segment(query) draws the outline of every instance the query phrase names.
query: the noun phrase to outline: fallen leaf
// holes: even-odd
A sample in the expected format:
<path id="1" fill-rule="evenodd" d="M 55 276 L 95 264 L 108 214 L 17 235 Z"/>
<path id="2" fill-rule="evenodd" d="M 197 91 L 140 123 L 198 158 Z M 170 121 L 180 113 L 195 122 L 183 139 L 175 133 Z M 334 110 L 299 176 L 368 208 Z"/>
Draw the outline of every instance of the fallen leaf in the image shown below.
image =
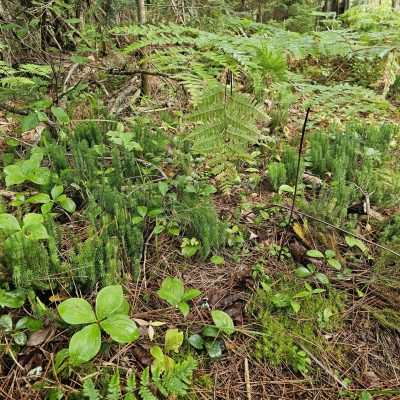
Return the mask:
<path id="1" fill-rule="evenodd" d="M 49 301 L 53 303 L 56 302 L 60 302 L 68 298 L 67 296 L 59 295 L 53 295 L 49 297 Z"/>
<path id="2" fill-rule="evenodd" d="M 38 346 L 42 344 L 47 340 L 48 340 L 54 331 L 53 329 L 49 328 L 45 328 L 31 334 L 27 342 L 27 346 Z"/>
<path id="3" fill-rule="evenodd" d="M 141 319 L 135 318 L 132 319 L 140 326 L 148 326 L 150 323 L 147 321 Z"/>
<path id="4" fill-rule="evenodd" d="M 148 329 L 148 334 L 150 341 L 153 341 L 155 333 L 153 326 L 150 325 Z"/>

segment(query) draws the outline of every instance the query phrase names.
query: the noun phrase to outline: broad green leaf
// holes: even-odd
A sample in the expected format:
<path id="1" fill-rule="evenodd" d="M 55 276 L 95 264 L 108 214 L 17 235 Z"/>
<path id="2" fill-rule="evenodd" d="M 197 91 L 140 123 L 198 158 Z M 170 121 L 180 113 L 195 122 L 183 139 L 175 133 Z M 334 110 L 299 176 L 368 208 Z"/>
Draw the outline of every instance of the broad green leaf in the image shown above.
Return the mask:
<path id="1" fill-rule="evenodd" d="M 24 304 L 26 296 L 25 295 L 21 290 L 7 291 L 3 290 L 5 289 L 0 289 L 0 307 L 16 308 L 20 308 Z"/>
<path id="2" fill-rule="evenodd" d="M 41 206 L 41 211 L 43 215 L 47 214 L 52 210 L 54 203 L 52 200 L 51 202 L 44 204 Z"/>
<path id="3" fill-rule="evenodd" d="M 359 400 L 372 400 L 373 398 L 373 397 L 368 391 L 364 390 L 365 391 L 362 391 L 360 395 Z"/>
<path id="4" fill-rule="evenodd" d="M 4 332 L 8 332 L 12 330 L 13 326 L 13 324 L 11 316 L 9 314 L 5 314 L 5 315 L 0 316 L 0 329 L 6 331 Z"/>
<path id="5" fill-rule="evenodd" d="M 335 258 L 331 258 L 327 260 L 327 263 L 336 270 L 339 271 L 341 270 L 342 266 L 340 262 L 336 259 Z"/>
<path id="6" fill-rule="evenodd" d="M 15 328 L 17 330 L 27 329 L 31 331 L 36 331 L 42 328 L 43 326 L 43 322 L 29 317 L 21 317 L 17 322 Z"/>
<path id="7" fill-rule="evenodd" d="M 30 181 L 39 185 L 46 185 L 49 183 L 50 179 L 50 172 L 47 168 L 43 167 L 39 167 L 30 171 L 26 174 L 26 178 Z"/>
<path id="8" fill-rule="evenodd" d="M 313 249 L 315 250 L 308 250 L 306 254 L 308 256 L 314 258 L 324 258 L 323 252 L 322 254 L 319 250 Z"/>
<path id="9" fill-rule="evenodd" d="M 33 240 L 44 240 L 49 238 L 48 232 L 47 231 L 44 225 L 40 224 L 29 224 L 28 226 L 24 226 L 23 230 L 25 235 L 30 239 Z"/>
<path id="10" fill-rule="evenodd" d="M 290 186 L 286 184 L 284 184 L 279 187 L 278 193 L 281 194 L 285 192 L 290 193 L 294 193 L 295 190 L 294 187 Z"/>
<path id="11" fill-rule="evenodd" d="M 14 342 L 18 345 L 23 346 L 25 345 L 27 341 L 27 337 L 25 333 L 23 332 L 19 332 L 15 334 L 14 333 L 13 338 Z"/>
<path id="12" fill-rule="evenodd" d="M 147 215 L 152 218 L 154 218 L 162 214 L 164 210 L 160 208 L 154 208 L 156 209 L 151 209 L 148 213 Z"/>
<path id="13" fill-rule="evenodd" d="M 69 354 L 72 364 L 77 365 L 81 364 L 90 360 L 96 356 L 100 349 L 101 345 L 101 332 L 99 326 L 95 323 L 90 325 L 86 326 L 74 334 L 71 338 L 69 345 Z"/>
<path id="14" fill-rule="evenodd" d="M 362 240 L 359 239 L 352 236 L 347 236 L 346 235 L 345 240 L 349 247 L 354 248 L 352 247 L 357 247 L 365 254 L 369 253 L 368 252 L 368 247 L 364 244 Z"/>
<path id="15" fill-rule="evenodd" d="M 158 184 L 158 189 L 161 195 L 164 196 L 167 194 L 169 188 L 167 183 L 163 181 L 160 181 Z"/>
<path id="16" fill-rule="evenodd" d="M 197 289 L 192 288 L 185 291 L 183 296 L 182 299 L 183 302 L 189 301 L 201 295 L 201 291 Z"/>
<path id="17" fill-rule="evenodd" d="M 27 200 L 28 203 L 39 204 L 44 204 L 50 202 L 51 200 L 48 194 L 42 193 L 40 193 L 31 197 Z"/>
<path id="18" fill-rule="evenodd" d="M 35 225 L 42 224 L 44 221 L 44 219 L 42 215 L 41 214 L 33 213 L 27 213 L 29 214 L 25 214 L 23 218 L 23 223 L 24 227 L 28 227 L 30 225 Z"/>
<path id="19" fill-rule="evenodd" d="M 8 236 L 20 230 L 21 229 L 19 223 L 15 217 L 13 215 L 5 213 L 1 213 L 3 214 L 0 214 L 0 229 L 4 234 Z"/>
<path id="20" fill-rule="evenodd" d="M 181 312 L 185 318 L 189 313 L 190 311 L 190 307 L 189 306 L 186 302 L 182 302 L 178 304 L 178 307 Z"/>
<path id="21" fill-rule="evenodd" d="M 21 166 L 19 165 L 9 165 L 4 168 L 6 186 L 8 187 L 13 185 L 17 185 L 23 183 L 27 178 L 23 171 L 21 170 Z"/>
<path id="22" fill-rule="evenodd" d="M 218 358 L 222 356 L 222 344 L 219 340 L 215 340 L 217 341 L 205 342 L 205 346 L 209 357 L 213 359 L 214 359 Z"/>
<path id="23" fill-rule="evenodd" d="M 199 249 L 199 247 L 197 246 L 183 246 L 181 252 L 181 254 L 185 257 L 190 258 L 194 256 L 197 252 Z"/>
<path id="24" fill-rule="evenodd" d="M 160 298 L 166 301 L 173 306 L 177 306 L 181 302 L 184 295 L 184 286 L 181 280 L 177 278 L 168 277 L 163 280 L 160 288 L 157 292 Z"/>
<path id="25" fill-rule="evenodd" d="M 215 255 L 211 257 L 211 262 L 215 265 L 221 265 L 225 263 L 223 262 L 225 262 L 223 257 L 221 256 Z"/>
<path id="26" fill-rule="evenodd" d="M 130 343 L 138 339 L 140 335 L 139 329 L 137 327 L 134 321 L 131 320 L 127 315 L 123 314 L 113 314 L 105 320 L 100 323 L 103 330 L 108 333 L 113 340 L 119 343 Z"/>
<path id="27" fill-rule="evenodd" d="M 312 272 L 310 271 L 305 267 L 298 267 L 295 271 L 295 275 L 300 278 L 306 278 L 312 275 Z"/>
<path id="28" fill-rule="evenodd" d="M 32 112 L 22 118 L 21 124 L 21 128 L 22 132 L 25 132 L 37 127 L 40 122 L 36 112 Z"/>
<path id="29" fill-rule="evenodd" d="M 156 346 L 152 346 L 150 349 L 150 353 L 156 361 L 157 360 L 163 362 L 165 357 L 163 352 L 161 348 L 162 347 Z"/>
<path id="30" fill-rule="evenodd" d="M 189 344 L 193 347 L 198 350 L 202 350 L 204 348 L 205 342 L 204 344 L 204 339 L 198 334 L 192 334 L 188 339 Z"/>
<path id="31" fill-rule="evenodd" d="M 134 216 L 133 218 L 132 216 L 131 222 L 132 220 L 132 224 L 136 225 L 143 222 L 143 217 L 141 216 Z"/>
<path id="32" fill-rule="evenodd" d="M 202 335 L 206 337 L 217 337 L 219 333 L 219 329 L 214 326 L 205 326 L 202 330 Z"/>
<path id="33" fill-rule="evenodd" d="M 98 319 L 101 320 L 111 315 L 117 311 L 121 306 L 124 300 L 122 286 L 120 285 L 114 285 L 105 287 L 99 291 L 96 300 L 96 314 Z"/>
<path id="34" fill-rule="evenodd" d="M 336 257 L 336 253 L 332 250 L 329 249 L 325 251 L 325 256 L 327 259 L 334 258 Z"/>
<path id="35" fill-rule="evenodd" d="M 78 324 L 84 324 L 91 323 L 96 321 L 96 317 L 94 313 L 90 304 L 86 300 L 79 298 L 72 298 L 64 301 L 57 307 L 59 313 L 62 319 L 69 324 L 75 325 Z"/>
<path id="36" fill-rule="evenodd" d="M 210 312 L 214 323 L 216 327 L 224 333 L 228 335 L 230 335 L 235 331 L 234 324 L 232 319 L 228 314 L 223 311 L 219 310 L 214 310 Z"/>
<path id="37" fill-rule="evenodd" d="M 68 115 L 63 108 L 54 106 L 52 106 L 51 109 L 52 112 L 55 117 L 60 124 L 66 124 L 70 122 L 70 119 Z"/>
<path id="38" fill-rule="evenodd" d="M 63 193 L 64 189 L 62 185 L 57 185 L 52 188 L 51 193 L 52 199 L 55 200 Z"/>
<path id="39" fill-rule="evenodd" d="M 128 315 L 129 313 L 129 309 L 130 307 L 128 302 L 124 297 L 120 307 L 113 313 L 118 314 L 123 314 Z"/>
<path id="40" fill-rule="evenodd" d="M 171 351 L 178 353 L 180 349 L 183 342 L 184 337 L 182 332 L 177 329 L 169 329 L 166 331 L 165 338 L 165 346 L 164 344 L 165 352 L 167 353 Z"/>
<path id="41" fill-rule="evenodd" d="M 328 277 L 325 274 L 321 273 L 317 273 L 316 272 L 315 277 L 318 281 L 324 285 L 329 285 L 330 282 Z"/>
<path id="42" fill-rule="evenodd" d="M 56 199 L 56 203 L 57 203 L 68 212 L 71 213 L 73 213 L 74 212 L 76 208 L 76 204 L 75 203 L 72 199 L 68 197 L 64 194 L 62 194 Z"/>
<path id="43" fill-rule="evenodd" d="M 138 206 L 137 209 L 138 214 L 142 217 L 144 218 L 147 214 L 147 207 L 143 206 Z"/>

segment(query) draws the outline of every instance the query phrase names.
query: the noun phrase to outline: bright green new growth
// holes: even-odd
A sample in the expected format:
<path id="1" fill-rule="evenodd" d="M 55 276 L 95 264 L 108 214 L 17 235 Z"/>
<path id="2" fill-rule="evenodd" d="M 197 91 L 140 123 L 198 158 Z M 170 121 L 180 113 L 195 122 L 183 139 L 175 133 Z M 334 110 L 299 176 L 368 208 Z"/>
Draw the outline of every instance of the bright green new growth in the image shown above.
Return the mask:
<path id="1" fill-rule="evenodd" d="M 160 288 L 157 293 L 162 299 L 166 301 L 171 305 L 178 308 L 182 313 L 186 317 L 190 310 L 189 304 L 187 302 L 199 296 L 202 293 L 196 289 L 191 289 L 185 290 L 183 283 L 180 279 L 176 278 L 166 277 L 163 281 Z"/>
<path id="2" fill-rule="evenodd" d="M 96 314 L 92 309 L 91 305 L 85 300 L 80 298 L 71 298 L 61 303 L 58 307 L 58 311 L 62 319 L 67 323 L 71 325 L 86 325 L 72 336 L 69 345 L 69 357 L 73 365 L 78 365 L 87 362 L 96 356 L 100 349 L 101 345 L 101 329 L 105 331 L 115 341 L 119 343 L 131 343 L 139 338 L 139 331 L 134 322 L 128 318 L 129 307 L 123 296 L 122 287 L 118 285 L 113 286 L 108 286 L 100 290 L 96 299 Z"/>

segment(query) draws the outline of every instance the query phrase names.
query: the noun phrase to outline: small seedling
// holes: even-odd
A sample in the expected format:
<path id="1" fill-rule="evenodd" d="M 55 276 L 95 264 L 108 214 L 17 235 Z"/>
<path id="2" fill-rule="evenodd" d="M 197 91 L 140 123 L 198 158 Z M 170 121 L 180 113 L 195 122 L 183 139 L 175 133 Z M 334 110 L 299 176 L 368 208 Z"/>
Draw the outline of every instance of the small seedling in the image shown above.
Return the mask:
<path id="1" fill-rule="evenodd" d="M 43 152 L 39 149 L 35 148 L 32 152 L 30 159 L 26 160 L 19 161 L 12 165 L 9 165 L 4 168 L 6 187 L 21 184 L 27 181 L 34 183 L 38 185 L 45 185 L 49 183 L 50 179 L 50 171 L 48 168 L 40 166 L 41 162 L 43 158 Z"/>
<path id="2" fill-rule="evenodd" d="M 11 315 L 5 314 L 0 317 L 0 332 L 2 331 L 8 336 L 9 336 L 14 344 L 20 346 L 24 346 L 27 341 L 27 336 L 25 332 L 28 331 L 35 332 L 42 328 L 43 324 L 42 321 L 38 320 L 28 317 L 23 317 L 18 320 L 14 326 Z"/>
<path id="3" fill-rule="evenodd" d="M 179 309 L 185 317 L 186 317 L 190 310 L 189 304 L 187 302 L 199 296 L 202 293 L 197 289 L 191 289 L 185 290 L 183 282 L 177 278 L 168 277 L 163 280 L 160 288 L 157 292 L 160 298 L 166 301 L 171 305 Z"/>
<path id="4" fill-rule="evenodd" d="M 183 240 L 181 246 L 181 254 L 185 257 L 190 258 L 192 257 L 199 251 L 200 247 L 200 242 L 195 238 L 187 239 L 189 238 L 183 238 Z"/>
<path id="5" fill-rule="evenodd" d="M 82 329 L 75 333 L 71 338 L 69 345 L 69 357 L 73 365 L 78 365 L 88 361 L 95 357 L 99 351 L 101 346 L 101 330 L 104 330 L 115 341 L 119 343 L 130 343 L 138 339 L 140 334 L 136 324 L 128 318 L 129 306 L 123 295 L 122 288 L 119 284 L 112 286 L 108 286 L 99 291 L 96 300 L 95 312 L 87 301 L 81 298 L 72 298 L 64 301 L 58 307 L 58 311 L 62 319 L 67 323 L 71 325 L 85 325 Z"/>
<path id="6" fill-rule="evenodd" d="M 210 358 L 218 358 L 222 355 L 223 347 L 223 342 L 219 338 L 222 333 L 228 336 L 233 334 L 235 330 L 233 321 L 229 315 L 223 311 L 219 310 L 213 310 L 211 314 L 214 324 L 203 327 L 201 334 L 193 334 L 188 339 L 189 344 L 197 350 L 207 349 L 206 350 Z"/>

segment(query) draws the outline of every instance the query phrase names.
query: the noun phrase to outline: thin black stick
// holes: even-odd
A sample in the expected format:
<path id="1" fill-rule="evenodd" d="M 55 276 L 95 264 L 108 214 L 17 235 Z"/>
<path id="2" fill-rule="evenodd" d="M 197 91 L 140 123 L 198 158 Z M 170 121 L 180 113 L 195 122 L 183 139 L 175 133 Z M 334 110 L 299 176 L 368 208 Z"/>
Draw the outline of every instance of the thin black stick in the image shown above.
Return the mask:
<path id="1" fill-rule="evenodd" d="M 337 226 L 313 216 L 303 212 L 295 210 L 293 210 L 293 214 L 294 213 L 307 218 L 315 221 L 343 233 L 356 238 L 360 240 L 373 246 L 377 247 L 397 256 L 400 257 L 400 253 L 397 252 L 385 246 L 363 237 L 359 235 Z M 275 207 L 284 209 L 289 210 L 289 207 L 282 205 L 274 204 L 267 208 Z"/>
<path id="2" fill-rule="evenodd" d="M 298 158 L 296 176 L 295 186 L 292 201 L 288 222 L 285 228 L 284 235 L 283 233 L 282 238 L 284 238 L 286 236 L 288 228 L 290 227 L 291 222 L 293 218 L 293 215 L 298 188 L 298 184 L 300 171 L 301 159 L 303 148 L 306 129 L 307 124 L 310 111 L 310 106 L 307 110 L 301 133 L 301 137 L 298 154 Z M 278 262 L 280 259 L 282 254 L 283 248 L 283 239 L 280 242 L 280 247 L 278 257 Z"/>

